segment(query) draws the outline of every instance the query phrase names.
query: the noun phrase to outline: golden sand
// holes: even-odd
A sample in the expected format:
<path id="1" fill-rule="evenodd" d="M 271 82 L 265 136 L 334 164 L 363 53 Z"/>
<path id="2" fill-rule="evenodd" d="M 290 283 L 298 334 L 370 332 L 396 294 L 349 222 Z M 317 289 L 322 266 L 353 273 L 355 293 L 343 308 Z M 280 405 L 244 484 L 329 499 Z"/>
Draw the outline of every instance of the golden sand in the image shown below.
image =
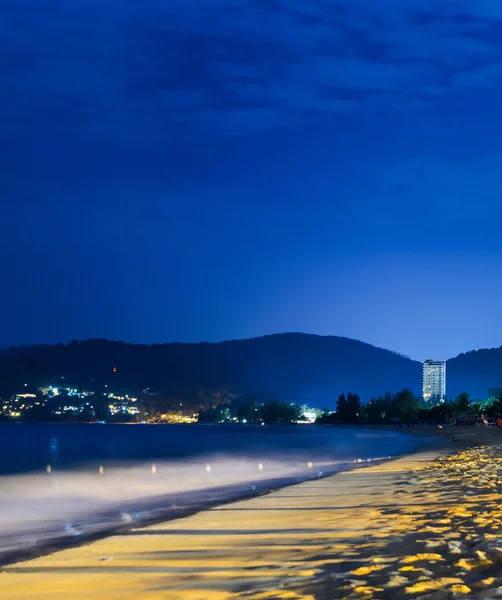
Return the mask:
<path id="1" fill-rule="evenodd" d="M 502 598 L 502 445 L 465 450 L 436 459 L 438 453 L 424 452 L 395 461 L 286 488 L 262 497 L 215 508 L 186 518 L 136 530 L 78 547 L 3 568 L 0 575 L 0 600 L 32 599 L 37 600 L 234 600 L 299 599 L 319 600 L 381 598 Z"/>

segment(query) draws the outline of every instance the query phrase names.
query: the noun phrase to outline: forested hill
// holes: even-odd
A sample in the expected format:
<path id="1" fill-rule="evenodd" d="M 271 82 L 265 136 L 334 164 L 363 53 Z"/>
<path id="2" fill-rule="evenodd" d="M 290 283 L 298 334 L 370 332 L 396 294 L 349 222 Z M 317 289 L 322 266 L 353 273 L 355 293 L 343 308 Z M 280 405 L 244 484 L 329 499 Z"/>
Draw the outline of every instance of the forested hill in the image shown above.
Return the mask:
<path id="1" fill-rule="evenodd" d="M 447 361 L 447 396 L 455 396 L 463 391 L 468 392 L 472 398 L 486 398 L 490 388 L 502 388 L 502 347 L 490 349 L 483 349 L 461 354 L 454 358 Z"/>
<path id="2" fill-rule="evenodd" d="M 150 388 L 167 399 L 194 404 L 219 395 L 235 398 L 276 399 L 310 404 L 320 407 L 334 407 L 339 394 L 345 392 L 359 393 L 363 400 L 407 387 L 417 394 L 421 394 L 422 364 L 390 351 L 347 338 L 293 333 L 286 333 L 257 338 L 216 343 L 139 345 L 102 340 L 75 341 L 66 345 L 21 347 L 0 352 L 0 395 L 18 390 L 26 382 L 29 388 L 66 381 L 70 385 L 99 390 L 106 385 L 118 391 L 128 389 L 132 391 Z M 460 354 L 447 362 L 447 394 L 451 398 L 466 390 L 473 397 L 486 397 L 490 388 L 502 387 L 502 348 Z"/>
<path id="3" fill-rule="evenodd" d="M 30 388 L 54 382 L 63 376 L 70 385 L 95 388 L 106 385 L 134 390 L 148 388 L 182 401 L 197 403 L 199 398 L 221 393 L 239 397 L 274 398 L 334 408 L 338 394 L 350 391 L 360 394 L 362 399 L 408 387 L 417 393 L 421 392 L 421 364 L 392 352 L 357 341 L 341 337 L 286 333 L 257 338 L 216 343 L 139 345 L 103 340 L 74 341 L 67 345 L 42 346 L 17 348 L 0 354 L 0 392 L 27 382 Z"/>

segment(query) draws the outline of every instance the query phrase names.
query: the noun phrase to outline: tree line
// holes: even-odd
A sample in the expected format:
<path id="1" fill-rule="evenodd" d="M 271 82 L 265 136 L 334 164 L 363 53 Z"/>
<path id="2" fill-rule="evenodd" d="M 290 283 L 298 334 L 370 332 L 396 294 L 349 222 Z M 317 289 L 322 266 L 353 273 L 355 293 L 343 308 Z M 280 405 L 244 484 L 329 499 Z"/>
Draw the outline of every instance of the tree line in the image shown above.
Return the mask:
<path id="1" fill-rule="evenodd" d="M 234 416 L 240 423 L 258 424 L 262 423 L 273 424 L 287 424 L 297 422 L 302 420 L 302 407 L 294 403 L 287 403 L 276 400 L 272 400 L 264 403 L 253 402 L 249 404 L 239 406 L 235 411 L 228 405 L 219 405 L 215 407 L 210 407 L 199 412 L 199 423 L 215 423 L 230 422 L 234 421 Z"/>
<path id="2" fill-rule="evenodd" d="M 485 400 L 471 399 L 468 393 L 461 393 L 453 400 L 445 399 L 434 404 L 425 402 L 410 390 L 406 388 L 396 393 L 375 397 L 363 404 L 359 395 L 354 393 L 342 394 L 338 397 L 335 410 L 325 409 L 321 410 L 316 420 L 316 424 L 353 423 L 425 423 L 436 424 L 453 418 L 475 421 L 485 418 L 496 418 L 502 415 L 502 391 L 496 396 L 492 396 Z M 233 409 L 231 405 L 220 405 L 208 408 L 199 412 L 199 423 L 222 423 L 226 422 L 257 423 L 285 424 L 305 421 L 303 414 L 305 408 L 293 403 L 287 403 L 274 400 L 264 403 L 253 402 Z"/>
<path id="3" fill-rule="evenodd" d="M 491 395 L 487 400 L 477 399 L 471 399 L 469 394 L 465 392 L 461 393 L 454 399 L 443 399 L 434 403 L 425 403 L 421 397 L 416 395 L 410 390 L 406 388 L 394 394 L 387 394 L 373 398 L 367 404 L 362 404 L 357 394 L 341 394 L 337 400 L 336 411 L 325 410 L 321 416 L 317 419 L 317 423 L 332 423 L 336 422 L 349 423 L 384 423 L 389 422 L 410 423 L 414 422 L 437 423 L 450 419 L 464 419 L 475 421 L 485 418 L 494 419 L 502 415 L 502 391 L 497 391 L 497 395 Z"/>

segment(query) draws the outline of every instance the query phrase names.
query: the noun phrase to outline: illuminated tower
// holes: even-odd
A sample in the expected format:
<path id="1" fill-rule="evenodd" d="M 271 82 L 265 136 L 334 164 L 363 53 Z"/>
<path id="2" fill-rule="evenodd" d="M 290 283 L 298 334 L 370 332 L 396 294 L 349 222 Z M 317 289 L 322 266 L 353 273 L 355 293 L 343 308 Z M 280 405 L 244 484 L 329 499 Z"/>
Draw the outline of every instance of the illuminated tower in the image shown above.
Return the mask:
<path id="1" fill-rule="evenodd" d="M 425 402 L 432 402 L 430 401 L 443 402 L 446 394 L 446 361 L 435 361 L 428 359 L 423 363 L 423 398 Z"/>

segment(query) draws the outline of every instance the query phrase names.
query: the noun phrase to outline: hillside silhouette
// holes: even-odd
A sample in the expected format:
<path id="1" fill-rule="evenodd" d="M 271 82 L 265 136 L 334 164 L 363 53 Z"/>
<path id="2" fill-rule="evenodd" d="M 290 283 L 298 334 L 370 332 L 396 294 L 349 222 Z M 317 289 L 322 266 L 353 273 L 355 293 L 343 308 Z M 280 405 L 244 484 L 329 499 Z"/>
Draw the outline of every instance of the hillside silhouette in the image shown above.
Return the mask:
<path id="1" fill-rule="evenodd" d="M 179 343 L 142 345 L 102 340 L 74 341 L 69 344 L 16 348 L 0 353 L 0 380 L 5 392 L 27 382 L 30 388 L 60 381 L 76 386 L 99 389 L 105 387 L 137 390 L 151 388 L 165 397 L 196 405 L 200 400 L 223 395 L 236 398 L 278 399 L 333 408 L 338 394 L 349 391 L 358 392 L 363 400 L 378 394 L 397 391 L 407 386 L 419 394 L 421 386 L 421 364 L 387 350 L 347 338 L 293 333 L 285 333 L 250 339 L 211 343 Z"/>
<path id="2" fill-rule="evenodd" d="M 143 345 L 96 339 L 65 344 L 17 347 L 0 352 L 0 395 L 17 391 L 26 383 L 29 389 L 48 384 L 70 385 L 99 391 L 103 389 L 138 391 L 150 388 L 167 401 L 182 402 L 193 406 L 215 399 L 241 401 L 278 399 L 334 409 L 338 395 L 350 391 L 359 394 L 364 401 L 387 392 L 393 393 L 407 387 L 417 394 L 421 393 L 422 369 L 421 363 L 387 350 L 348 338 L 294 333 L 285 333 L 255 338 L 214 343 L 178 343 Z M 490 388 L 502 387 L 502 348 L 463 353 L 447 362 L 447 393 L 450 398 L 466 390 L 473 397 L 486 397 Z"/>
<path id="3" fill-rule="evenodd" d="M 454 397 L 458 394 L 464 391 L 468 392 L 472 398 L 486 398 L 490 389 L 498 388 L 502 388 L 502 347 L 490 349 L 482 349 L 461 354 L 454 358 L 447 361 L 447 395 Z"/>

